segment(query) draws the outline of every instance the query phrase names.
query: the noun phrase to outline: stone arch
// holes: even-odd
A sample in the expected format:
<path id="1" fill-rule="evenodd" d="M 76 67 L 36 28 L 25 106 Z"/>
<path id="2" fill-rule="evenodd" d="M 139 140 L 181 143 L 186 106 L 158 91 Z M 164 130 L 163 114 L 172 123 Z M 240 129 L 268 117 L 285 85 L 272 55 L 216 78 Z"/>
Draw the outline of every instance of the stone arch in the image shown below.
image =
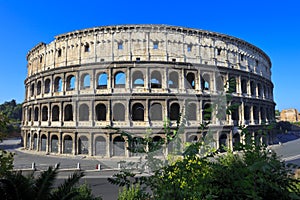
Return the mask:
<path id="1" fill-rule="evenodd" d="M 257 96 L 262 97 L 263 96 L 262 87 L 260 83 L 257 83 L 257 92 L 258 92 Z"/>
<path id="2" fill-rule="evenodd" d="M 113 121 L 125 121 L 125 106 L 121 103 L 116 103 L 115 105 L 114 103 L 113 110 Z"/>
<path id="3" fill-rule="evenodd" d="M 257 122 L 258 124 L 259 118 L 259 110 L 257 106 L 253 106 L 253 118 L 256 124 Z"/>
<path id="4" fill-rule="evenodd" d="M 33 96 L 34 96 L 35 90 L 35 84 L 33 82 L 30 87 L 30 95 Z"/>
<path id="5" fill-rule="evenodd" d="M 227 147 L 227 134 L 225 133 L 221 133 L 221 135 L 219 137 L 219 148 L 221 152 L 224 152 L 226 147 Z"/>
<path id="6" fill-rule="evenodd" d="M 155 146 L 157 143 L 161 143 L 163 140 L 161 136 L 157 135 L 153 137 L 152 140 Z M 163 148 L 162 147 L 160 148 L 155 151 L 156 155 L 160 156 L 163 155 Z M 148 147 L 151 148 L 151 146 Z"/>
<path id="7" fill-rule="evenodd" d="M 63 138 L 63 153 L 66 154 L 72 154 L 73 150 L 73 138 L 69 135 L 65 135 Z"/>
<path id="8" fill-rule="evenodd" d="M 119 136 L 116 136 L 113 140 L 113 156 L 125 156 L 125 139 L 124 141 L 123 137 Z"/>
<path id="9" fill-rule="evenodd" d="M 256 86 L 254 81 L 250 81 L 251 97 L 252 96 L 256 96 Z"/>
<path id="10" fill-rule="evenodd" d="M 37 133 L 34 133 L 33 136 L 33 145 L 32 146 L 33 150 L 39 150 L 37 149 L 38 145 L 38 137 Z"/>
<path id="11" fill-rule="evenodd" d="M 211 103 L 206 103 L 203 105 L 202 118 L 204 121 L 208 121 L 212 120 L 212 107 Z"/>
<path id="12" fill-rule="evenodd" d="M 34 121 L 39 121 L 39 108 L 37 107 L 35 107 L 34 112 Z"/>
<path id="13" fill-rule="evenodd" d="M 89 141 L 87 137 L 85 136 L 80 136 L 78 139 L 78 154 L 89 154 Z"/>
<path id="14" fill-rule="evenodd" d="M 106 146 L 107 146 L 105 137 L 103 136 L 97 136 L 95 139 L 95 155 L 98 156 L 105 156 L 106 154 Z"/>
<path id="15" fill-rule="evenodd" d="M 57 135 L 52 135 L 51 138 L 50 143 L 50 147 L 51 147 L 50 151 L 54 153 L 58 153 L 59 143 L 59 139 Z"/>
<path id="16" fill-rule="evenodd" d="M 134 71 L 132 75 L 132 86 L 133 88 L 138 87 L 144 87 L 144 76 L 142 72 L 140 71 Z"/>
<path id="17" fill-rule="evenodd" d="M 54 105 L 52 109 L 52 121 L 59 121 L 60 110 L 58 105 Z"/>
<path id="18" fill-rule="evenodd" d="M 241 88 L 242 94 L 247 94 L 247 80 L 246 79 L 242 79 L 241 82 Z"/>
<path id="19" fill-rule="evenodd" d="M 54 92 L 61 92 L 62 90 L 62 81 L 61 76 L 60 78 L 59 76 L 55 78 L 54 83 Z"/>
<path id="20" fill-rule="evenodd" d="M 97 87 L 97 89 L 103 89 L 107 88 L 107 83 L 108 77 L 106 73 L 104 71 L 102 74 L 101 72 L 98 76 Z"/>
<path id="21" fill-rule="evenodd" d="M 32 108 L 29 108 L 28 111 L 28 121 L 32 121 Z"/>
<path id="22" fill-rule="evenodd" d="M 158 121 L 163 120 L 162 109 L 162 105 L 159 103 L 153 103 L 152 105 L 151 103 L 150 112 L 150 119 L 153 121 Z"/>
<path id="23" fill-rule="evenodd" d="M 88 105 L 84 103 L 85 104 L 81 104 L 79 107 L 79 121 L 89 121 L 89 107 Z"/>
<path id="24" fill-rule="evenodd" d="M 118 71 L 120 72 L 115 73 L 114 80 L 114 87 L 117 88 L 125 88 L 126 82 L 126 76 L 124 72 L 122 71 Z"/>
<path id="25" fill-rule="evenodd" d="M 40 146 L 41 144 L 40 149 L 42 151 L 46 151 L 47 145 L 47 136 L 44 134 L 41 135 L 41 139 Z"/>
<path id="26" fill-rule="evenodd" d="M 99 121 L 106 121 L 106 111 L 107 113 L 106 105 L 102 103 L 98 103 L 100 104 L 97 104 L 95 108 L 96 120 Z"/>
<path id="27" fill-rule="evenodd" d="M 138 151 L 139 150 L 143 149 L 144 145 L 138 142 L 139 139 L 141 139 L 143 138 L 139 136 L 136 136 L 133 138 L 133 142 L 131 144 L 131 148 L 132 148 Z M 132 156 L 142 156 L 145 154 L 141 152 L 134 152 L 133 151 Z"/>
<path id="28" fill-rule="evenodd" d="M 133 122 L 134 121 L 144 121 L 144 108 L 143 104 L 139 103 L 135 103 L 134 105 L 133 103 L 131 114 Z"/>
<path id="29" fill-rule="evenodd" d="M 26 140 L 27 138 L 26 143 L 26 148 L 29 149 L 31 148 L 31 136 L 30 132 L 27 133 L 27 137 Z"/>
<path id="30" fill-rule="evenodd" d="M 197 135 L 193 134 L 189 136 L 187 140 L 187 142 L 194 143 L 198 142 L 199 139 Z"/>
<path id="31" fill-rule="evenodd" d="M 171 72 L 169 75 L 169 79 L 168 84 L 169 88 L 178 88 L 179 86 L 179 80 L 178 82 L 179 78 L 177 77 L 179 77 L 177 72 L 175 71 Z"/>
<path id="32" fill-rule="evenodd" d="M 170 112 L 169 110 L 170 116 L 170 120 L 178 120 L 180 115 L 180 105 L 177 103 L 172 103 L 170 106 Z"/>
<path id="33" fill-rule="evenodd" d="M 51 82 L 49 78 L 48 77 L 45 81 L 44 88 L 44 93 L 47 94 L 50 92 L 50 84 Z"/>
<path id="34" fill-rule="evenodd" d="M 64 121 L 73 121 L 73 106 L 71 104 L 67 104 L 65 107 L 64 112 Z"/>
<path id="35" fill-rule="evenodd" d="M 238 146 L 241 142 L 240 134 L 239 133 L 235 133 L 233 136 L 233 142 L 232 140 L 233 144 L 233 147 L 234 149 L 238 147 Z"/>
<path id="36" fill-rule="evenodd" d="M 42 86 L 41 85 L 41 81 L 38 81 L 37 86 L 37 95 L 40 95 L 41 93 Z"/>
<path id="37" fill-rule="evenodd" d="M 151 88 L 162 88 L 162 80 L 161 73 L 158 71 L 153 71 L 151 74 L 151 80 L 150 78 Z"/>
<path id="38" fill-rule="evenodd" d="M 186 76 L 186 88 L 196 89 L 195 88 L 195 74 L 191 72 L 189 72 Z"/>
<path id="39" fill-rule="evenodd" d="M 201 86 L 202 90 L 208 90 L 206 91 L 210 90 L 210 75 L 206 73 L 204 73 L 201 77 Z"/>
<path id="40" fill-rule="evenodd" d="M 67 77 L 66 86 L 66 90 L 69 91 L 75 90 L 76 80 L 75 76 L 74 75 L 70 75 Z"/>
<path id="41" fill-rule="evenodd" d="M 48 106 L 43 106 L 42 109 L 42 121 L 48 121 Z"/>
<path id="42" fill-rule="evenodd" d="M 244 120 L 249 121 L 250 119 L 250 106 L 246 105 L 244 107 Z"/>
<path id="43" fill-rule="evenodd" d="M 90 88 L 90 83 L 91 85 L 90 80 L 90 75 L 88 73 L 84 73 L 81 77 L 81 89 L 86 89 Z"/>
<path id="44" fill-rule="evenodd" d="M 186 113 L 188 117 L 188 120 L 197 120 L 197 109 L 198 111 L 196 103 L 189 103 L 187 108 Z"/>

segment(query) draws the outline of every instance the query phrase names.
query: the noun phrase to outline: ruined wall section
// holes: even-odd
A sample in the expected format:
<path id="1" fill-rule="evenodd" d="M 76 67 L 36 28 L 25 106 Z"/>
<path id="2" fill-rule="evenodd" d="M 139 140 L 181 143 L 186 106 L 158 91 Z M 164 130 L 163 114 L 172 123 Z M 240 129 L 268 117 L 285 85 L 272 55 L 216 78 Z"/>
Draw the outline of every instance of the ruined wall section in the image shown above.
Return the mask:
<path id="1" fill-rule="evenodd" d="M 40 43 L 29 52 L 27 56 L 28 64 L 28 77 L 45 70 L 55 68 L 99 62 L 130 61 L 169 61 L 184 62 L 225 67 L 237 69 L 260 75 L 266 78 L 270 79 L 271 75 L 271 63 L 269 57 L 262 51 L 258 48 L 242 40 L 229 36 L 212 32 L 168 26 L 158 25 L 129 26 L 112 26 L 88 29 L 68 33 L 57 36 L 55 40 L 48 44 Z"/>

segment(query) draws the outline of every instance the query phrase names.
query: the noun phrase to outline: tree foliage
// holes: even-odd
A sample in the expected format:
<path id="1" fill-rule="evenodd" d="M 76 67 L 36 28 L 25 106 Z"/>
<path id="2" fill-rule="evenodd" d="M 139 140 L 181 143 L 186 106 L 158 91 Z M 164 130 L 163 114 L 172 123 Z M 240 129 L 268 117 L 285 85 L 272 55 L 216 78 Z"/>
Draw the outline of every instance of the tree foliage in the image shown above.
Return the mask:
<path id="1" fill-rule="evenodd" d="M 79 199 L 90 200 L 99 200 L 102 198 L 96 198 L 91 194 L 91 190 L 85 185 L 85 186 L 76 187 L 80 179 L 85 175 L 81 172 L 75 172 L 59 186 L 55 188 L 55 183 L 57 176 L 58 172 L 58 168 L 49 167 L 46 171 L 43 172 L 36 178 L 33 172 L 27 176 L 23 175 L 21 171 L 14 172 L 8 171 L 0 180 L 0 187 L 1 199 L 6 200 L 23 200 L 27 199 L 38 200 L 45 200 L 49 199 L 54 200 L 75 200 Z"/>

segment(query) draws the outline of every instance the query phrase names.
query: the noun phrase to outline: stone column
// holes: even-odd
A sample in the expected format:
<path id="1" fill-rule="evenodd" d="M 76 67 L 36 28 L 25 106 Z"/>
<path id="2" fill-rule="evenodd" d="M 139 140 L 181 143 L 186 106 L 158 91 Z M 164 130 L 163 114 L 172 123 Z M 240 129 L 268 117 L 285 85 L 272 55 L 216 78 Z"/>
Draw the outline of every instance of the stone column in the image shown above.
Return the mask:
<path id="1" fill-rule="evenodd" d="M 110 133 L 106 133 L 106 145 L 107 143 L 106 148 L 106 157 L 110 158 L 111 156 L 111 146 Z"/>

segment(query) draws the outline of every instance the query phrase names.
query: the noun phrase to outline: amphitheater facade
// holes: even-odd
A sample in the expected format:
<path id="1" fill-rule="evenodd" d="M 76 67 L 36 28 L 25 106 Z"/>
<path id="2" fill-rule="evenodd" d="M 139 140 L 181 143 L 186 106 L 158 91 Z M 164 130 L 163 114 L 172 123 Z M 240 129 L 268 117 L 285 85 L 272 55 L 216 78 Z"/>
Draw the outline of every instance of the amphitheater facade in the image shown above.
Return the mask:
<path id="1" fill-rule="evenodd" d="M 82 154 L 103 157 L 124 157 L 137 156 L 126 149 L 127 141 L 112 129 L 106 129 L 107 126 L 116 127 L 131 133 L 136 137 L 144 137 L 147 131 L 155 142 L 164 137 L 164 123 L 168 118 L 172 128 L 176 128 L 176 122 L 181 113 L 187 119 L 181 139 L 185 142 L 194 142 L 208 134 L 199 128 L 201 123 L 210 122 L 208 126 L 214 140 L 212 146 L 219 148 L 224 145 L 232 149 L 238 142 L 245 142 L 245 138 L 238 129 L 239 125 L 247 126 L 250 134 L 260 142 L 268 144 L 272 143 L 272 133 L 261 134 L 259 131 L 274 120 L 273 84 L 271 80 L 271 60 L 262 50 L 247 42 L 231 36 L 203 30 L 163 25 L 123 25 L 88 28 L 59 35 L 49 44 L 39 43 L 27 53 L 28 73 L 25 82 L 26 91 L 23 109 L 22 136 L 26 149 L 54 154 Z M 223 102 L 237 105 L 231 114 L 224 115 L 221 119 L 217 117 L 217 112 L 226 112 L 210 108 L 218 107 Z M 233 79 L 236 84 L 231 99 L 224 99 L 228 81 Z M 160 154 L 168 154 L 168 148 L 166 148 Z"/>

